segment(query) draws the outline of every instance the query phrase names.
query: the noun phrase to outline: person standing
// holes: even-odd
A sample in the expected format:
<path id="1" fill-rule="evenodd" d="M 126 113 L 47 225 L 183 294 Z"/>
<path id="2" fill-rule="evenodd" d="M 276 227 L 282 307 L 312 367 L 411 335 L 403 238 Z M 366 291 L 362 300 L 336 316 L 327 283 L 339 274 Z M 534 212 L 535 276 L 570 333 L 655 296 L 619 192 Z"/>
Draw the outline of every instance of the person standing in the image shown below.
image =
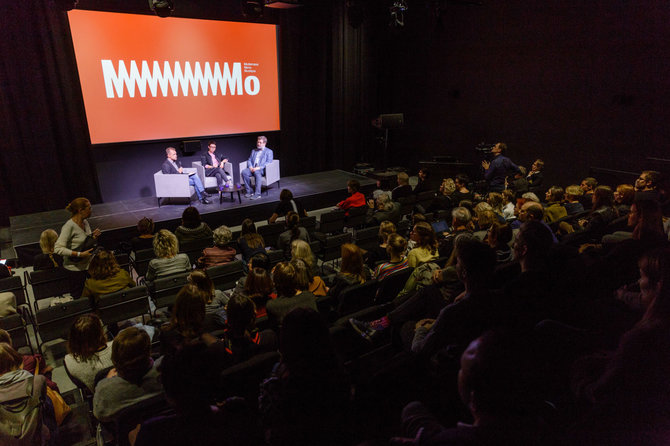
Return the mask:
<path id="1" fill-rule="evenodd" d="M 256 199 L 261 197 L 262 178 L 265 172 L 265 167 L 273 161 L 273 151 L 266 147 L 267 139 L 265 136 L 258 136 L 256 149 L 252 150 L 251 154 L 247 162 L 247 168 L 241 172 L 246 189 L 245 198 Z M 251 183 L 251 178 L 253 175 L 255 179 L 255 188 L 252 192 Z"/>
<path id="2" fill-rule="evenodd" d="M 200 156 L 202 165 L 205 169 L 205 175 L 208 177 L 216 177 L 218 190 L 222 191 L 226 188 L 232 187 L 232 176 L 231 172 L 225 170 L 229 158 L 215 154 L 216 148 L 216 144 L 214 140 L 208 142 L 208 151 Z"/>
<path id="3" fill-rule="evenodd" d="M 493 158 L 490 162 L 485 160 L 481 164 L 485 171 L 484 174 L 486 180 L 489 186 L 489 191 L 500 192 L 505 189 L 505 179 L 509 174 L 520 173 L 520 168 L 507 157 L 503 155 L 507 148 L 505 143 L 499 142 L 493 147 L 491 151 Z"/>
<path id="4" fill-rule="evenodd" d="M 184 174 L 183 169 L 177 155 L 175 147 L 167 147 L 166 150 L 167 159 L 162 163 L 162 174 Z M 189 174 L 189 185 L 193 186 L 196 192 L 198 199 L 204 204 L 211 204 L 211 201 L 207 200 L 208 196 L 200 179 L 196 174 Z"/>

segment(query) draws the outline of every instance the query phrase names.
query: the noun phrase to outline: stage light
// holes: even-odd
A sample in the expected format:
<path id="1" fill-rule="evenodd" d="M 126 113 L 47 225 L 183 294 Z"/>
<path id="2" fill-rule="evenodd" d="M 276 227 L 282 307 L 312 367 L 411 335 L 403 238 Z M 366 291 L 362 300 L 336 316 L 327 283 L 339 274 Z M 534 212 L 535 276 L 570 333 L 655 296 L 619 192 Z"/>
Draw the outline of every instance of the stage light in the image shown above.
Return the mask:
<path id="1" fill-rule="evenodd" d="M 407 3 L 403 0 L 395 0 L 392 4 L 389 9 L 391 16 L 391 21 L 389 25 L 393 27 L 400 27 L 404 26 L 404 13 L 408 8 Z"/>
<path id="2" fill-rule="evenodd" d="M 149 0 L 150 9 L 158 16 L 163 18 L 171 16 L 171 15 L 174 10 L 174 4 L 173 0 Z"/>
<path id="3" fill-rule="evenodd" d="M 265 0 L 265 8 L 284 9 L 290 9 L 302 6 L 302 0 Z"/>
<path id="4" fill-rule="evenodd" d="M 243 16 L 253 19 L 257 19 L 263 16 L 264 5 L 263 0 L 241 0 L 241 4 L 242 12 Z"/>

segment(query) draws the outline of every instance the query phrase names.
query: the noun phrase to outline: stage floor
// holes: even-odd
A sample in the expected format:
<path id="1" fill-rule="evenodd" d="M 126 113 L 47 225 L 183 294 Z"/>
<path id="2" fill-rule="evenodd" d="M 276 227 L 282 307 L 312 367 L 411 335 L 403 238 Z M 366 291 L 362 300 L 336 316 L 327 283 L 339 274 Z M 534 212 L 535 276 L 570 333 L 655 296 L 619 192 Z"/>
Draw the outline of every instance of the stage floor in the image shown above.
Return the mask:
<path id="1" fill-rule="evenodd" d="M 257 200 L 249 200 L 242 195 L 242 203 L 238 203 L 236 192 L 232 203 L 229 198 L 230 194 L 225 194 L 223 203 L 219 204 L 218 195 L 212 194 L 212 204 L 205 205 L 196 200 L 190 204 L 198 208 L 204 221 L 213 229 L 223 224 L 230 226 L 238 226 L 246 217 L 256 221 L 263 221 L 270 217 L 279 200 L 280 189 L 290 189 L 295 198 L 299 199 L 307 211 L 311 209 L 321 209 L 337 203 L 347 197 L 346 184 L 349 179 L 357 179 L 361 184 L 363 194 L 372 191 L 375 185 L 375 179 L 340 170 L 327 171 L 282 178 L 279 186 L 275 184 Z M 147 197 L 131 200 L 107 203 L 94 204 L 89 222 L 92 228 L 99 228 L 103 232 L 99 242 L 108 249 L 115 249 L 120 241 L 128 240 L 136 235 L 136 224 L 142 217 L 148 217 L 154 220 L 157 230 L 163 228 L 173 230 L 178 226 L 182 212 L 190 205 L 186 201 L 163 204 L 159 208 L 156 197 Z M 10 217 L 10 232 L 13 246 L 22 266 L 32 265 L 32 258 L 39 253 L 39 238 L 42 231 L 51 228 L 58 231 L 71 215 L 63 209 L 32 214 Z"/>

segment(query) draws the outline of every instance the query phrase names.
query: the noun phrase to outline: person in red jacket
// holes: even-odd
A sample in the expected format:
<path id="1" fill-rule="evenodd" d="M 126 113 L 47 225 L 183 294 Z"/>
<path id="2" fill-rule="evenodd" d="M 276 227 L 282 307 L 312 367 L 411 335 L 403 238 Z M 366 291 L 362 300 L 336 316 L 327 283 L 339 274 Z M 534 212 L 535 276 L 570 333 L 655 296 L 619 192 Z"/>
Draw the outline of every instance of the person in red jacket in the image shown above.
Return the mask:
<path id="1" fill-rule="evenodd" d="M 359 180 L 352 179 L 347 182 L 347 190 L 350 195 L 348 198 L 338 203 L 337 207 L 346 211 L 351 208 L 360 207 L 366 206 L 365 196 L 359 192 L 360 186 Z"/>

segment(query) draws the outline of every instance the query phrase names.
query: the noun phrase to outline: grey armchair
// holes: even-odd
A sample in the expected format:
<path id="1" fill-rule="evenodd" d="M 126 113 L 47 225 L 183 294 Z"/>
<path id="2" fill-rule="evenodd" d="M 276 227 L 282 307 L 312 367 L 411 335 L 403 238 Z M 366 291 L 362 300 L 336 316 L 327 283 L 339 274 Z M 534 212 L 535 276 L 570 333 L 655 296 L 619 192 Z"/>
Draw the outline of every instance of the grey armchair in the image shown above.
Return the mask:
<path id="1" fill-rule="evenodd" d="M 156 192 L 156 196 L 158 200 L 158 206 L 160 207 L 162 198 L 186 198 L 190 200 L 195 193 L 194 187 L 189 185 L 189 175 L 183 174 L 163 174 L 161 170 L 154 174 L 154 180 Z M 183 168 L 184 173 L 196 172 L 196 168 Z"/>
<path id="2" fill-rule="evenodd" d="M 196 172 L 202 183 L 205 189 L 212 188 L 216 188 L 217 184 L 216 177 L 207 177 L 205 173 L 205 167 L 203 167 L 201 161 L 192 161 L 192 167 L 196 169 Z M 234 172 L 232 163 L 226 162 L 223 170 L 228 170 L 231 174 L 231 178 L 235 179 L 234 178 Z"/>
<path id="3" fill-rule="evenodd" d="M 271 163 L 267 164 L 265 168 L 265 173 L 262 179 L 262 186 L 266 187 L 266 192 L 270 185 L 277 183 L 279 188 L 280 174 L 280 163 L 278 159 L 274 159 Z M 239 163 L 239 178 L 240 184 L 244 183 L 242 176 L 242 171 L 247 168 L 247 161 L 242 161 L 244 162 Z M 251 184 L 254 185 L 255 183 L 255 179 L 252 175 L 251 180 Z"/>

